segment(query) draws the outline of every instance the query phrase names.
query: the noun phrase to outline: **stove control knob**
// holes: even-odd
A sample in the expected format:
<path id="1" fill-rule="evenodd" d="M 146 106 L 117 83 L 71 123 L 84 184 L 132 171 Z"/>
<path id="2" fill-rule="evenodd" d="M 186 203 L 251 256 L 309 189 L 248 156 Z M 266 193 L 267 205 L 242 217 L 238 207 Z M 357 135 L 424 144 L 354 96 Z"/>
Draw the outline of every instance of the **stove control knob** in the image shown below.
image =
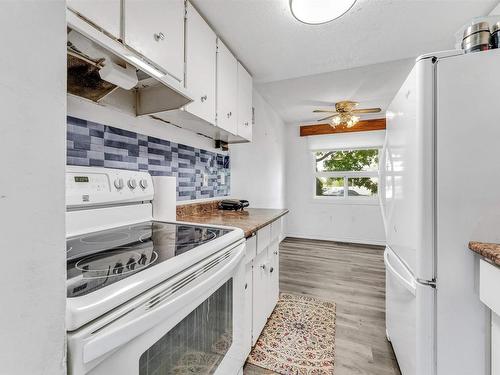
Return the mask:
<path id="1" fill-rule="evenodd" d="M 117 190 L 121 190 L 124 186 L 124 183 L 122 178 L 116 178 L 114 182 L 114 186 L 115 186 Z"/>
<path id="2" fill-rule="evenodd" d="M 148 183 L 147 179 L 141 179 L 140 181 L 140 185 L 142 189 L 146 189 L 148 187 Z"/>
<path id="3" fill-rule="evenodd" d="M 145 254 L 141 254 L 141 255 L 138 261 L 136 262 L 139 263 L 141 265 L 145 265 L 147 261 L 147 258 Z"/>
<path id="4" fill-rule="evenodd" d="M 128 181 L 128 185 L 130 189 L 135 189 L 137 187 L 137 183 L 135 179 L 129 179 Z"/>
<path id="5" fill-rule="evenodd" d="M 117 275 L 121 274 L 123 272 L 123 268 L 124 268 L 123 264 L 119 262 L 117 262 L 113 268 L 112 270 L 112 274 Z"/>

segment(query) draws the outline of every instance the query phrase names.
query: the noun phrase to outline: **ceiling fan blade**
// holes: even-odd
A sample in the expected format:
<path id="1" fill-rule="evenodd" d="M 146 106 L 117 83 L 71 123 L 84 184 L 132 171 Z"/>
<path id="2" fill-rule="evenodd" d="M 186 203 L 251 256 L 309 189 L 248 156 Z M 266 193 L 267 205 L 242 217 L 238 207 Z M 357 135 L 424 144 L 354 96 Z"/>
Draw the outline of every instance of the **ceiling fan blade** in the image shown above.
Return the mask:
<path id="1" fill-rule="evenodd" d="M 319 123 L 319 121 L 323 121 L 334 117 L 337 115 L 335 114 L 328 116 L 317 120 Z"/>
<path id="2" fill-rule="evenodd" d="M 358 114 L 373 113 L 377 113 L 381 112 L 381 108 L 368 108 L 366 109 L 356 109 L 352 110 L 352 113 Z"/>
<path id="3" fill-rule="evenodd" d="M 315 109 L 317 110 L 313 110 L 313 113 L 338 113 L 334 110 L 323 110 Z"/>

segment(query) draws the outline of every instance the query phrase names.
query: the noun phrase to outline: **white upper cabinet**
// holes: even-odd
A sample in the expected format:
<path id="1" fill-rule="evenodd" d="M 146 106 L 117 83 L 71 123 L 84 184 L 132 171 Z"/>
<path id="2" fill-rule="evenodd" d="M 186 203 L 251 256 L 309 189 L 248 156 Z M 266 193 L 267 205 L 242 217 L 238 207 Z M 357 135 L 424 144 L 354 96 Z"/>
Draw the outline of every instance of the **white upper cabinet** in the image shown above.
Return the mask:
<path id="1" fill-rule="evenodd" d="M 189 112 L 203 119 L 212 124 L 215 124 L 216 104 L 216 65 L 217 37 L 214 32 L 192 5 L 188 1 L 187 6 L 186 35 L 186 79 L 185 86 L 195 100 L 186 107 Z"/>
<path id="2" fill-rule="evenodd" d="M 238 105 L 237 128 L 237 134 L 243 138 L 250 141 L 252 140 L 252 90 L 253 84 L 252 77 L 239 62 L 237 67 L 238 73 Z"/>
<path id="3" fill-rule="evenodd" d="M 123 4 L 124 20 L 124 43 L 146 57 L 180 82 L 184 80 L 184 25 L 185 7 L 184 0 L 124 0 Z"/>
<path id="4" fill-rule="evenodd" d="M 238 90 L 237 83 L 237 60 L 220 39 L 218 39 L 217 60 L 217 126 L 235 135 L 237 134 L 237 94 Z"/>
<path id="5" fill-rule="evenodd" d="M 108 0 L 104 1 L 100 0 L 67 0 L 67 4 L 68 8 L 79 14 L 83 17 L 108 33 L 117 39 L 121 37 L 121 0 Z"/>

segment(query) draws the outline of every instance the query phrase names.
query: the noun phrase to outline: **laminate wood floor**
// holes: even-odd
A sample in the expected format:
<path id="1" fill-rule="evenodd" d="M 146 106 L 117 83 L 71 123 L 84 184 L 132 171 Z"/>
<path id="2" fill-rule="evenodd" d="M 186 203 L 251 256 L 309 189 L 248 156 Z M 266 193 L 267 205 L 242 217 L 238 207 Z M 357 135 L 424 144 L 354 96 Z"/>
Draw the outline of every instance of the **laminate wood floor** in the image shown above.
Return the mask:
<path id="1" fill-rule="evenodd" d="M 335 375 L 401 375 L 392 348 L 385 335 L 385 269 L 383 259 L 383 247 L 349 244 L 326 241 L 287 238 L 280 244 L 280 291 L 308 295 L 336 302 L 336 336 Z M 273 375 L 277 373 L 248 364 L 244 368 L 244 375 Z"/>

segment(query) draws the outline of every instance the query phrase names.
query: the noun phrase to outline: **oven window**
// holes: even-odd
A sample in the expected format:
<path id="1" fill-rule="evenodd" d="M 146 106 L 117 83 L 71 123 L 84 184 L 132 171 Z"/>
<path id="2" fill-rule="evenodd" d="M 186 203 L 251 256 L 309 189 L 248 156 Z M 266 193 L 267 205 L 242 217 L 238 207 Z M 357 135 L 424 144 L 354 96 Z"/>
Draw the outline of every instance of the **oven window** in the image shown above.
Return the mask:
<path id="1" fill-rule="evenodd" d="M 139 365 L 139 375 L 151 375 L 196 374 L 202 375 L 214 373 L 232 344 L 233 330 L 232 320 L 233 316 L 233 290 L 232 279 L 230 279 L 207 299 L 165 335 L 140 356 Z"/>

